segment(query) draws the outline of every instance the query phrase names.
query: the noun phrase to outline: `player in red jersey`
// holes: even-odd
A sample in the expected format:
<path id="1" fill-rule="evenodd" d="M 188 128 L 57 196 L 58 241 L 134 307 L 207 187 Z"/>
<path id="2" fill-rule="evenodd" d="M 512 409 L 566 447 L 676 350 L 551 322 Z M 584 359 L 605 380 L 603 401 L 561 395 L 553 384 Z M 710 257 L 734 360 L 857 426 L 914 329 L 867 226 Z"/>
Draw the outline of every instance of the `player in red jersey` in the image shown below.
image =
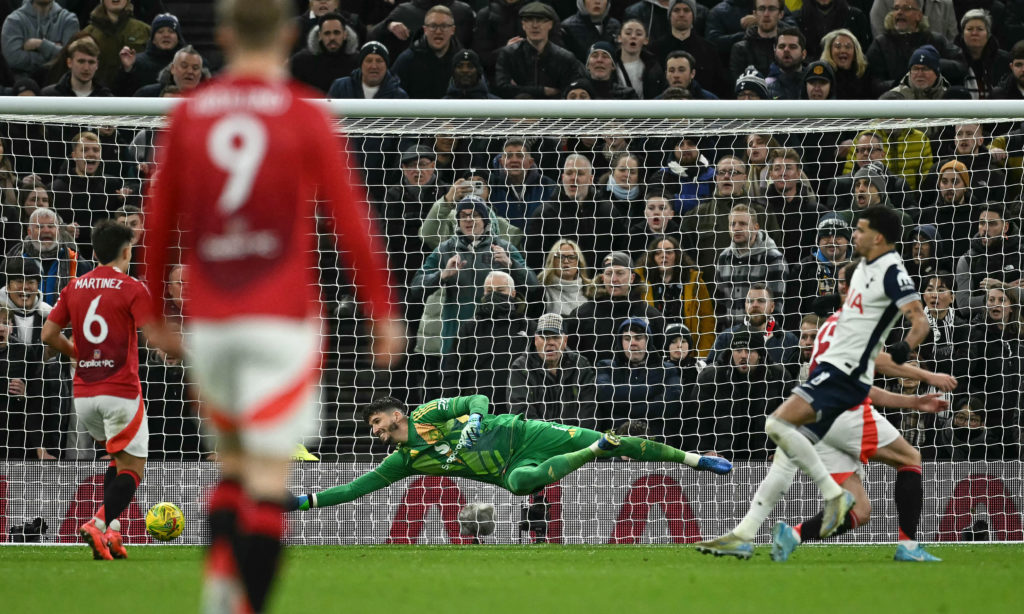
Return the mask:
<path id="1" fill-rule="evenodd" d="M 91 547 L 96 559 L 126 558 L 127 554 L 121 539 L 117 518 L 129 504 L 142 477 L 148 450 L 148 432 L 138 371 L 137 331 L 140 327 L 155 338 L 159 337 L 145 286 L 124 273 L 131 262 L 133 230 L 110 220 L 104 220 L 95 227 L 91 236 L 95 257 L 102 264 L 87 274 L 71 281 L 62 292 L 41 331 L 42 341 L 71 358 L 74 364 L 74 406 L 78 418 L 94 439 L 103 443 L 112 460 L 105 475 L 103 504 L 92 519 L 80 527 L 80 534 Z M 74 343 L 60 333 L 71 322 Z M 174 339 L 160 340 L 172 350 L 180 353 Z"/>
<path id="2" fill-rule="evenodd" d="M 189 357 L 203 406 L 218 429 L 223 476 L 210 497 L 208 519 L 212 538 L 203 601 L 206 610 L 245 609 L 262 612 L 276 568 L 284 529 L 283 506 L 289 456 L 315 421 L 315 387 L 320 363 L 319 302 L 316 257 L 315 201 L 325 203 L 374 327 L 376 363 L 385 366 L 399 353 L 402 333 L 395 316 L 382 248 L 364 196 L 355 190 L 345 146 L 320 106 L 305 100 L 318 94 L 287 80 L 286 60 L 295 35 L 286 0 L 219 0 L 217 37 L 229 60 L 223 75 L 203 85 L 174 110 L 158 148 L 157 169 L 147 220 L 146 278 L 155 303 L 162 297 L 168 264 L 183 264 L 188 272 L 188 302 L 184 305 Z M 177 257 L 171 258 L 171 236 L 175 237 Z"/>

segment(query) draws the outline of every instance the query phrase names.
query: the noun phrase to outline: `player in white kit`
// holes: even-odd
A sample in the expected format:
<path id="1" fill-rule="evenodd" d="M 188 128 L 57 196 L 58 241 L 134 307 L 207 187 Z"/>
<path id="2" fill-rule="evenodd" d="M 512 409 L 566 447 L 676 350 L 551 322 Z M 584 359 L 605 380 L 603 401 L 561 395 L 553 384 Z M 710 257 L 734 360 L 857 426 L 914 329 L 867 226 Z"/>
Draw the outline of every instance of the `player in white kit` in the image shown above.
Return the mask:
<path id="1" fill-rule="evenodd" d="M 839 416 L 824 437 L 815 443 L 815 448 L 833 478 L 855 496 L 856 503 L 848 513 L 836 535 L 865 524 L 870 518 L 871 505 L 863 486 L 863 462 L 874 461 L 888 464 L 897 470 L 895 499 L 899 523 L 899 544 L 894 559 L 900 561 L 939 561 L 915 541 L 923 492 L 914 489 L 914 475 L 921 476 L 921 454 L 908 443 L 890 423 L 873 408 L 870 400 L 882 405 L 931 412 L 944 410 L 949 405 L 935 395 L 913 396 L 895 394 L 873 386 L 869 400 Z M 750 558 L 753 553 L 753 539 L 761 525 L 792 484 L 797 468 L 783 451 L 775 454 L 769 473 L 761 483 L 748 511 L 737 527 L 723 537 L 698 544 L 697 549 L 703 553 Z M 780 521 L 773 529 L 772 559 L 779 562 L 787 560 L 792 551 L 803 541 L 818 539 L 822 513 L 794 527 Z M 889 376 L 918 379 L 944 391 L 952 391 L 958 384 L 952 376 L 934 373 L 908 365 L 895 365 L 887 353 L 881 352 L 877 359 L 877 371 Z M 821 355 L 832 342 L 839 314 L 835 313 L 822 324 L 815 339 L 811 365 L 812 371 Z M 845 280 L 851 277 L 859 264 L 859 260 L 845 266 L 839 273 L 837 283 L 840 298 L 845 300 L 847 285 Z"/>
<path id="2" fill-rule="evenodd" d="M 927 334 L 929 329 L 920 298 L 894 247 L 903 234 L 900 216 L 889 207 L 871 207 L 864 212 L 853 235 L 855 251 L 865 259 L 850 280 L 848 293 L 836 323 L 834 339 L 822 353 L 807 382 L 794 389 L 793 394 L 766 420 L 766 432 L 782 452 L 813 479 L 826 501 L 819 536 L 828 538 L 842 526 L 856 498 L 838 484 L 816 452 L 812 442 L 823 438 L 836 419 L 849 409 L 861 405 L 868 396 L 874 379 L 875 361 L 890 330 L 901 312 L 910 324 L 910 330 L 905 339 L 893 346 L 889 352 L 894 363 L 901 366 Z M 731 551 L 742 547 L 744 541 L 730 534 L 699 544 L 697 550 L 718 554 L 735 554 Z M 920 474 L 916 473 L 916 484 L 920 488 Z"/>

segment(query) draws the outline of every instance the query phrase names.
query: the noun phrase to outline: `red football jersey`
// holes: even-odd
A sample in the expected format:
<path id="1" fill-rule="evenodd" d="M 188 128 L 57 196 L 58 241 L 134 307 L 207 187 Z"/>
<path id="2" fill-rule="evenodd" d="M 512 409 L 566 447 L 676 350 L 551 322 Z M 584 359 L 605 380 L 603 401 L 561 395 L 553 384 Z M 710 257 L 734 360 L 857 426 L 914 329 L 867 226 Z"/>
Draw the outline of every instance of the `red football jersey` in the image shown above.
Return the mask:
<path id="1" fill-rule="evenodd" d="M 831 344 L 835 331 L 839 316 L 839 311 L 836 311 L 825 320 L 820 327 L 813 345 L 812 354 L 809 367 L 809 371 L 813 371 L 817 364 L 820 357 L 828 348 Z"/>
<path id="2" fill-rule="evenodd" d="M 187 267 L 188 297 L 185 315 L 198 319 L 217 320 L 256 315 L 301 319 L 318 313 L 315 201 L 326 202 L 351 269 L 370 318 L 393 315 L 390 285 L 378 232 L 362 194 L 353 189 L 345 140 L 337 137 L 325 111 L 303 98 L 317 94 L 291 82 L 274 82 L 226 76 L 204 85 L 175 109 L 158 147 L 158 164 L 147 221 L 147 282 L 155 308 L 161 308 L 169 251 L 180 246 L 180 262 Z"/>
<path id="3" fill-rule="evenodd" d="M 70 282 L 62 292 L 48 319 L 64 329 L 71 322 L 76 353 L 74 384 L 74 396 L 81 397 L 108 395 L 135 400 L 141 393 L 138 359 L 137 329 L 152 320 L 153 315 L 146 289 L 143 284 L 111 266 L 100 266 L 89 273 Z"/>

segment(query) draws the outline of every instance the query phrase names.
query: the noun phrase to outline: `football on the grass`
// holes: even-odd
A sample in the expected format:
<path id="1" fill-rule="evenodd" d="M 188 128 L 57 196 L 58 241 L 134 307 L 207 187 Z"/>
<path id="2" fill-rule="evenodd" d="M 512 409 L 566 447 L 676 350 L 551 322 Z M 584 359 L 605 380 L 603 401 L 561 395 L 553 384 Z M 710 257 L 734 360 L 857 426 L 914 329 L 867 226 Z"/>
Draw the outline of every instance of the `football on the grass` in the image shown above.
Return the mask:
<path id="1" fill-rule="evenodd" d="M 155 539 L 161 541 L 170 541 L 181 535 L 184 527 L 185 518 L 183 513 L 177 505 L 167 502 L 161 502 L 151 506 L 146 515 L 146 530 Z"/>

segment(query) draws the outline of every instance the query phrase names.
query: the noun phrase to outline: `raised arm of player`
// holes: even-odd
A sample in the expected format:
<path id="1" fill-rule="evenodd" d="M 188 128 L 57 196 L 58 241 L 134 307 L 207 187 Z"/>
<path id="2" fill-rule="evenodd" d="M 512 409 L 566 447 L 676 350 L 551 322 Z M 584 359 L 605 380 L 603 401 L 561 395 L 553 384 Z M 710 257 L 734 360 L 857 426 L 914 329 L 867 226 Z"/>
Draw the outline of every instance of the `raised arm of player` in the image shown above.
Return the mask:
<path id="1" fill-rule="evenodd" d="M 876 386 L 872 386 L 869 396 L 873 404 L 891 408 L 905 408 L 927 413 L 936 413 L 947 410 L 949 406 L 949 402 L 938 394 L 931 393 L 923 395 L 908 395 L 890 392 Z"/>
<path id="2" fill-rule="evenodd" d="M 922 304 L 920 300 L 915 300 L 903 304 L 900 309 L 906 319 L 910 322 L 911 326 L 910 330 L 904 338 L 910 350 L 917 348 L 922 341 L 926 338 L 930 329 L 927 320 Z"/>
<path id="3" fill-rule="evenodd" d="M 437 399 L 418 408 L 412 412 L 412 419 L 418 422 L 439 423 L 466 415 L 477 414 L 486 415 L 489 405 L 489 399 L 484 395 L 476 395 Z"/>
<path id="4" fill-rule="evenodd" d="M 75 346 L 70 340 L 61 333 L 62 327 L 51 320 L 47 320 L 43 325 L 41 332 L 41 339 L 43 343 L 73 360 L 76 358 L 75 353 Z"/>
<path id="5" fill-rule="evenodd" d="M 948 374 L 931 372 L 922 368 L 906 364 L 896 364 L 887 352 L 881 352 L 876 359 L 876 369 L 879 373 L 891 377 L 907 378 L 922 381 L 944 392 L 951 392 L 957 387 L 958 383 L 955 377 Z"/>
<path id="6" fill-rule="evenodd" d="M 401 353 L 405 345 L 404 329 L 396 318 L 391 281 L 387 271 L 379 227 L 371 215 L 362 189 L 356 187 L 348 153 L 347 141 L 343 137 L 331 138 L 332 128 L 326 121 L 319 144 L 318 158 L 322 163 L 320 192 L 317 199 L 327 202 L 339 243 L 347 254 L 349 270 L 353 271 L 353 280 L 359 291 L 359 296 L 373 322 L 375 363 L 379 366 L 387 366 L 393 363 Z"/>
<path id="7" fill-rule="evenodd" d="M 402 454 L 397 451 L 390 455 L 374 470 L 365 474 L 346 484 L 340 485 L 314 494 L 300 495 L 293 500 L 288 511 L 301 510 L 307 510 L 313 507 L 326 507 L 352 501 L 380 489 L 384 488 L 397 481 L 412 474 L 405 464 Z"/>

